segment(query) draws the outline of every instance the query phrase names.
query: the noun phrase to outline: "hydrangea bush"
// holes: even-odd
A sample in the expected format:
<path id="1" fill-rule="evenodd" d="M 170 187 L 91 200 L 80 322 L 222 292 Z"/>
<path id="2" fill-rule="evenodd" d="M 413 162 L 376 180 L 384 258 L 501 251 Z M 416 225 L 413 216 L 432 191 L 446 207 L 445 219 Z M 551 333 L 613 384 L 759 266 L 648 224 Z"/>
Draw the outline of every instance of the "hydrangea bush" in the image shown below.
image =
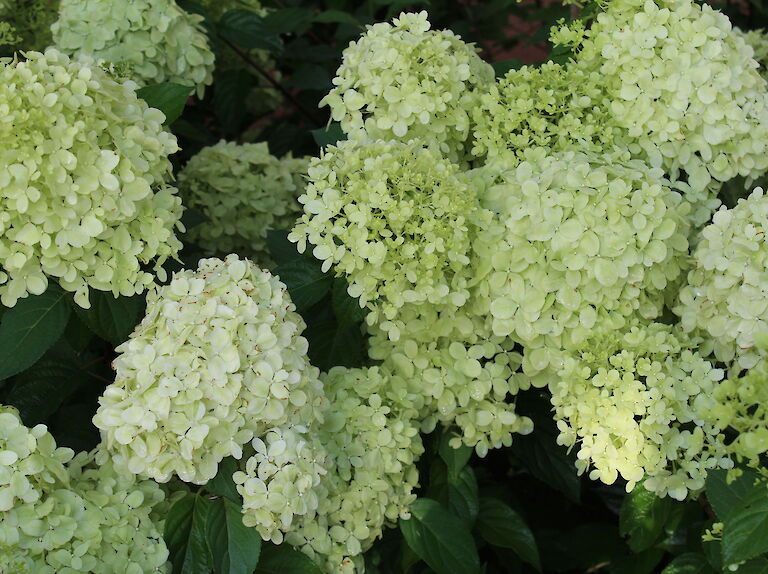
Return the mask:
<path id="1" fill-rule="evenodd" d="M 692 0 L 620 0 L 559 4 L 534 13 L 528 4 L 439 2 L 422 12 L 399 12 L 398 3 L 301 2 L 133 0 L 0 0 L 0 85 L 0 573 L 117 574 L 285 572 L 289 574 L 473 574 L 607 572 L 615 574 L 763 572 L 768 568 L 768 412 L 768 259 L 765 178 L 768 167 L 768 90 L 763 5 L 751 2 L 728 14 Z M 521 42 L 510 16 L 548 21 L 531 39 L 549 37 L 546 61 L 501 59 Z"/>

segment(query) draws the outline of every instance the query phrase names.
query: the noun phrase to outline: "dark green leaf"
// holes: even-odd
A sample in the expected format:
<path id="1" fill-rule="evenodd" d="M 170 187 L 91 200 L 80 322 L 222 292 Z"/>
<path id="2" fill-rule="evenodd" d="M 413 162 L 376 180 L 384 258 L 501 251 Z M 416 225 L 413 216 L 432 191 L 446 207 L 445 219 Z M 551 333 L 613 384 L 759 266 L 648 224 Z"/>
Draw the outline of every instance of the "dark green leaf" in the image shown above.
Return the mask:
<path id="1" fill-rule="evenodd" d="M 255 84 L 254 76 L 247 69 L 227 69 L 225 70 L 217 71 L 214 77 L 214 109 L 222 129 L 228 134 L 236 134 L 242 126 L 247 111 L 246 102 Z"/>
<path id="2" fill-rule="evenodd" d="M 64 331 L 71 311 L 65 300 L 65 294 L 57 285 L 50 284 L 48 290 L 43 294 L 20 299 L 13 308 L 7 310 L 0 321 L 0 381 L 29 368 L 57 341 Z"/>
<path id="3" fill-rule="evenodd" d="M 567 498 L 576 503 L 580 500 L 580 481 L 575 467 L 573 455 L 567 453 L 566 449 L 556 443 L 557 430 L 551 423 L 551 415 L 548 422 L 544 417 L 533 419 L 536 431 L 528 435 L 516 436 L 511 450 L 533 476 L 565 494 Z"/>
<path id="4" fill-rule="evenodd" d="M 506 75 L 510 70 L 517 70 L 523 66 L 523 62 L 517 59 L 510 59 L 491 63 L 492 66 L 495 72 L 496 77 L 502 77 Z"/>
<path id="5" fill-rule="evenodd" d="M 611 563 L 611 574 L 652 574 L 662 559 L 664 554 L 663 550 L 656 548 L 651 548 L 638 553 L 622 556 L 614 559 Z"/>
<path id="6" fill-rule="evenodd" d="M 270 32 L 277 35 L 291 33 L 299 33 L 307 28 L 315 18 L 314 11 L 304 8 L 293 7 L 271 10 L 264 18 L 264 24 Z"/>
<path id="7" fill-rule="evenodd" d="M 629 536 L 628 543 L 633 552 L 640 552 L 653 546 L 663 534 L 665 524 L 670 515 L 673 504 L 672 500 L 667 497 L 662 498 L 644 488 L 642 484 L 638 484 L 626 497 L 620 511 L 619 531 L 622 536 Z"/>
<path id="8" fill-rule="evenodd" d="M 219 34 L 225 39 L 247 50 L 258 49 L 276 52 L 282 50 L 282 42 L 278 35 L 267 26 L 263 17 L 249 10 L 235 9 L 226 12 L 219 21 Z"/>
<path id="9" fill-rule="evenodd" d="M 173 567 L 173 574 L 209 574 L 212 567 L 212 562 L 207 539 L 207 523 L 213 504 L 211 500 L 198 495 L 190 494 L 175 502 L 169 511 L 165 521 L 164 536 Z"/>
<path id="10" fill-rule="evenodd" d="M 537 544 L 532 532 L 521 516 L 505 503 L 495 498 L 480 497 L 480 510 L 477 520 L 477 529 L 481 536 L 492 545 L 511 549 L 524 561 L 534 566 L 537 570 L 541 570 L 541 566 Z"/>
<path id="11" fill-rule="evenodd" d="M 272 544 L 263 544 L 260 559 L 254 574 L 322 574 L 322 570 L 307 556 L 285 544 L 277 546 Z"/>
<path id="12" fill-rule="evenodd" d="M 329 293 L 333 278 L 329 273 L 322 273 L 320 263 L 301 258 L 290 261 L 278 266 L 275 272 L 286 286 L 296 307 L 299 312 L 307 309 L 319 301 Z"/>
<path id="13" fill-rule="evenodd" d="M 724 528 L 722 540 L 723 564 L 728 565 L 758 557 L 762 554 L 768 552 L 768 484 L 761 482 L 756 485 L 728 514 L 724 520 Z"/>
<path id="14" fill-rule="evenodd" d="M 301 90 L 313 90 L 325 92 L 329 91 L 333 87 L 331 75 L 325 67 L 314 63 L 303 63 L 295 71 L 293 75 L 284 85 Z"/>
<path id="15" fill-rule="evenodd" d="M 321 148 L 334 144 L 342 140 L 346 139 L 346 135 L 342 131 L 340 124 L 336 123 L 332 123 L 328 127 L 316 129 L 311 131 L 317 145 Z"/>
<path id="16" fill-rule="evenodd" d="M 71 313 L 64 333 L 63 338 L 73 350 L 78 352 L 83 351 L 94 338 L 94 334 L 86 324 L 78 317 L 77 313 Z"/>
<path id="17" fill-rule="evenodd" d="M 327 10 L 317 15 L 314 19 L 315 22 L 320 23 L 342 23 L 351 25 L 361 27 L 359 22 L 351 13 L 339 10 Z"/>
<path id="18" fill-rule="evenodd" d="M 744 469 L 741 475 L 729 483 L 727 479 L 728 472 L 724 470 L 714 470 L 709 472 L 706 479 L 706 496 L 715 513 L 720 520 L 724 520 L 731 510 L 744 501 L 752 490 L 759 476 L 757 472 L 751 469 Z"/>
<path id="19" fill-rule="evenodd" d="M 181 85 L 169 82 L 147 86 L 137 90 L 137 95 L 146 101 L 149 106 L 158 109 L 163 112 L 166 117 L 165 124 L 171 124 L 182 114 L 188 97 L 192 94 L 194 87 Z"/>
<path id="20" fill-rule="evenodd" d="M 479 491 L 477 482 L 474 471 L 471 467 L 464 467 L 456 477 L 448 476 L 447 488 L 448 508 L 457 516 L 464 520 L 468 525 L 473 526 L 478 515 L 479 511 Z"/>
<path id="21" fill-rule="evenodd" d="M 247 527 L 242 523 L 242 510 L 239 504 L 225 498 L 221 498 L 212 502 L 212 506 L 207 523 L 207 536 L 215 574 L 252 574 L 258 563 L 261 549 L 261 537 L 256 529 Z"/>
<path id="22" fill-rule="evenodd" d="M 465 445 L 454 448 L 449 445 L 450 441 L 455 435 L 450 429 L 446 429 L 442 434 L 438 450 L 440 457 L 446 464 L 449 476 L 454 478 L 458 476 L 459 472 L 464 468 L 471 457 L 473 449 Z"/>
<path id="23" fill-rule="evenodd" d="M 348 285 L 346 281 L 343 277 L 336 277 L 333 282 L 332 291 L 332 303 L 335 316 L 339 324 L 343 326 L 359 323 L 364 320 L 367 313 L 366 309 L 360 307 L 358 300 L 351 297 L 347 292 Z"/>
<path id="24" fill-rule="evenodd" d="M 116 346 L 127 340 L 129 336 L 139 322 L 145 305 L 145 295 L 137 295 L 130 297 L 116 297 L 111 293 L 92 291 L 90 295 L 91 309 L 74 308 L 81 320 L 87 325 L 100 337 Z"/>
<path id="25" fill-rule="evenodd" d="M 90 376 L 86 370 L 82 369 L 75 352 L 67 346 L 60 343 L 56 345 L 31 367 L 16 377 L 5 401 L 19 410 L 21 418 L 27 426 L 32 426 L 43 422 L 58 409 L 66 399 L 77 391 L 89 381 Z"/>
<path id="26" fill-rule="evenodd" d="M 298 252 L 296 244 L 288 241 L 288 231 L 282 230 L 271 229 L 267 231 L 267 246 L 271 257 L 279 266 L 293 260 L 304 258 L 315 261 L 311 254 L 311 250 L 303 252 L 303 254 Z"/>
<path id="27" fill-rule="evenodd" d="M 210 221 L 210 219 L 200 211 L 198 209 L 186 207 L 182 215 L 181 222 L 187 231 L 203 223 Z"/>
<path id="28" fill-rule="evenodd" d="M 669 564 L 663 569 L 662 574 L 709 574 L 713 572 L 704 555 L 696 553 L 686 553 L 678 556 Z"/>
<path id="29" fill-rule="evenodd" d="M 207 483 L 206 482 L 205 488 L 209 493 L 227 498 L 238 503 L 240 502 L 240 497 L 233 479 L 233 475 L 238 469 L 237 461 L 231 457 L 227 457 L 220 462 L 216 476 Z"/>
<path id="30" fill-rule="evenodd" d="M 340 325 L 333 317 L 326 317 L 324 312 L 318 319 L 307 317 L 307 328 L 304 334 L 310 344 L 308 354 L 312 364 L 325 372 L 334 366 L 358 367 L 363 365 L 365 360 L 365 339 L 359 325 L 355 324 L 344 326 Z"/>
<path id="31" fill-rule="evenodd" d="M 738 571 L 737 569 L 738 574 L 768 574 L 768 559 L 761 557 L 749 561 L 739 566 Z"/>
<path id="32" fill-rule="evenodd" d="M 480 562 L 474 541 L 464 522 L 452 514 L 437 502 L 427 498 L 419 498 L 410 506 L 411 518 L 407 520 L 400 520 L 400 528 L 410 548 L 417 554 L 434 570 L 439 574 L 478 574 L 480 570 Z"/>

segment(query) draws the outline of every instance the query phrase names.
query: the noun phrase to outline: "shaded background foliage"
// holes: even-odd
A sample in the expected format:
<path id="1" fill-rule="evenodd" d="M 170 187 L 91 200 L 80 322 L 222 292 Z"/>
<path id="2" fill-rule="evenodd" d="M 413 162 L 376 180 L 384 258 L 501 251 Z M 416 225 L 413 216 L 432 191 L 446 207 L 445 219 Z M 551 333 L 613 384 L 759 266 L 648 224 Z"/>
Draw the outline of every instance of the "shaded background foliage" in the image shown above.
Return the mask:
<path id="1" fill-rule="evenodd" d="M 447 446 L 447 431 L 437 431 L 426 439 L 427 452 L 420 462 L 422 485 L 413 518 L 387 534 L 366 556 L 369 573 L 444 574 L 549 572 L 553 573 L 690 574 L 721 572 L 723 561 L 721 542 L 702 542 L 702 534 L 717 521 L 723 521 L 745 501 L 762 513 L 728 549 L 728 563 L 763 553 L 768 534 L 768 499 L 752 492 L 748 475 L 729 485 L 721 471 L 711 474 L 706 497 L 682 503 L 658 498 L 639 487 L 627 496 L 621 483 L 607 486 L 576 476 L 572 455 L 557 445 L 547 392 L 533 389 L 518 396 L 518 411 L 534 420 L 536 433 L 516 437 L 512 446 L 479 459 L 466 447 L 454 451 Z M 242 142 L 267 141 L 272 154 L 314 155 L 342 135 L 318 102 L 329 91 L 343 49 L 371 23 L 390 19 L 403 10 L 427 10 L 434 28 L 450 28 L 479 47 L 499 74 L 522 64 L 565 57 L 562 51 L 546 43 L 548 30 L 558 19 L 574 15 L 573 8 L 550 2 L 407 0 L 268 1 L 265 16 L 241 9 L 215 16 L 194 0 L 178 0 L 183 9 L 206 16 L 205 24 L 219 62 L 212 87 L 201 102 L 182 88 L 145 89 L 142 97 L 167 111 L 183 151 L 174 157 L 177 169 L 201 149 L 224 139 Z M 27 298 L 11 310 L 0 309 L 0 402 L 17 406 L 26 425 L 45 423 L 60 444 L 79 451 L 93 448 L 99 436 L 91 421 L 98 397 L 114 376 L 111 366 L 116 346 L 125 340 L 143 315 L 144 297 L 116 298 L 94 291 L 89 311 L 76 306 L 68 295 L 53 285 L 43 296 Z M 218 478 L 177 502 L 168 518 L 167 537 L 176 572 L 254 572 L 265 572 L 302 573 L 319 571 L 304 555 L 265 543 L 241 527 L 238 495 L 230 481 L 232 461 L 223 461 Z M 276 230 L 267 238 L 276 269 L 306 322 L 312 362 L 324 371 L 335 365 L 360 366 L 366 362 L 361 310 L 347 295 L 345 281 L 322 272 L 318 261 L 296 252 L 285 231 Z M 746 30 L 768 25 L 768 5 L 762 1 L 713 3 Z M 196 264 L 200 250 L 187 243 L 180 262 L 168 263 L 169 270 Z M 747 574 L 768 573 L 768 558 L 756 556 L 738 570 Z M 188 228 L 201 221 L 201 214 L 189 210 L 184 217 Z"/>

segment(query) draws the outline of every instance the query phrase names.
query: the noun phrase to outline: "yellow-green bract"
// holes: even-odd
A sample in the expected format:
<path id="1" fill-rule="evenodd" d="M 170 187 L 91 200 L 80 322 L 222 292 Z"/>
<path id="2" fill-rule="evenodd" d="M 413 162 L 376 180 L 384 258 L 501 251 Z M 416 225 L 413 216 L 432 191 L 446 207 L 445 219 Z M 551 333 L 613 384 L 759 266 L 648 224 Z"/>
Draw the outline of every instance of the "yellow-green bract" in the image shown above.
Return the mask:
<path id="1" fill-rule="evenodd" d="M 300 335 L 305 327 L 281 281 L 247 261 L 230 254 L 225 260 L 202 259 L 197 270 L 175 273 L 170 283 L 149 293 L 146 315 L 129 340 L 117 348 L 119 355 L 115 361 L 116 379 L 105 391 L 93 423 L 102 430 L 102 437 L 117 469 L 167 482 L 175 474 L 184 481 L 202 485 L 216 475 L 218 463 L 227 456 L 242 457 L 244 444 L 297 416 L 308 424 L 318 401 L 317 369 L 307 363 L 307 341 Z"/>
<path id="2" fill-rule="evenodd" d="M 136 97 L 134 82 L 119 83 L 89 58 L 71 59 L 53 48 L 44 53 L 27 52 L 25 60 L 0 60 L 0 189 L 0 299 L 5 306 L 14 306 L 19 297 L 45 292 L 49 277 L 56 278 L 64 289 L 75 292 L 75 300 L 81 307 L 89 307 L 88 290 L 92 288 L 127 296 L 139 293 L 154 282 L 155 276 L 144 269 L 150 263 L 162 278 L 162 264 L 182 247 L 174 232 L 180 225 L 182 206 L 171 183 L 171 166 L 168 156 L 178 150 L 175 137 L 163 128 L 164 115 Z"/>
<path id="3" fill-rule="evenodd" d="M 196 87 L 198 96 L 202 97 L 206 86 L 213 82 L 214 56 L 201 23 L 203 17 L 185 12 L 172 0 L 62 0 L 58 19 L 52 26 L 54 46 L 69 54 L 85 54 L 112 64 L 126 64 L 130 69 L 132 78 L 141 85 L 169 82 Z"/>
<path id="4" fill-rule="evenodd" d="M 221 141 L 216 145 L 204 148 L 189 161 L 179 174 L 179 188 L 186 206 L 200 210 L 208 220 L 190 230 L 189 238 L 209 254 L 226 254 L 235 252 L 253 259 L 264 267 L 271 263 L 266 244 L 267 232 L 272 229 L 290 229 L 301 211 L 297 198 L 303 190 L 308 160 L 287 156 L 281 159 L 270 154 L 267 143 L 247 144 Z"/>

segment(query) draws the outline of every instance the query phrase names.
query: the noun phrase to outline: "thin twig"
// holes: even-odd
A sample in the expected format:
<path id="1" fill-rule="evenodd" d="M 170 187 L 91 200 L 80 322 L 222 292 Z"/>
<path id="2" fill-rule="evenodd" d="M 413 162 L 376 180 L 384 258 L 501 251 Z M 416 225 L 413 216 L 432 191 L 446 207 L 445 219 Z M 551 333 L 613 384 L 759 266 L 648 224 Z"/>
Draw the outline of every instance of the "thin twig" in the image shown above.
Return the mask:
<path id="1" fill-rule="evenodd" d="M 246 52 L 226 38 L 220 38 L 226 44 L 241 57 L 241 59 L 249 65 L 263 77 L 304 115 L 316 125 L 321 123 L 319 119 L 310 111 L 292 94 L 277 81 L 269 72 L 264 69 Z"/>

